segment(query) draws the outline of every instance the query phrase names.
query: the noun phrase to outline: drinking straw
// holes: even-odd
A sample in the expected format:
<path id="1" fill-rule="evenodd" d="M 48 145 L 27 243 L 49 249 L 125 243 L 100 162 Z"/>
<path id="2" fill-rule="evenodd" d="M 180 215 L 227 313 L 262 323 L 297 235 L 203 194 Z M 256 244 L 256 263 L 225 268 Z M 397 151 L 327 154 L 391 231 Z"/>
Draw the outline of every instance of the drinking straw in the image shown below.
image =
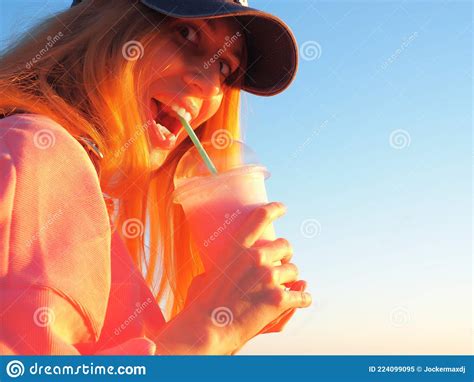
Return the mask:
<path id="1" fill-rule="evenodd" d="M 191 126 L 188 123 L 182 116 L 178 115 L 180 121 L 183 126 L 190 137 L 193 143 L 197 149 L 206 166 L 213 176 L 218 174 L 217 170 L 215 166 L 205 150 L 202 145 Z"/>

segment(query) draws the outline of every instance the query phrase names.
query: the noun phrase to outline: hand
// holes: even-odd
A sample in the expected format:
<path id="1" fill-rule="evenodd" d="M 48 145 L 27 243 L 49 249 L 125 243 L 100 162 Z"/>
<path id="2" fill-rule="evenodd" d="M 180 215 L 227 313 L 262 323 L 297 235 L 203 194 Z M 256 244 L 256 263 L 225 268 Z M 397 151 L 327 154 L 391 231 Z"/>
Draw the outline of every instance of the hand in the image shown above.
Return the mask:
<path id="1" fill-rule="evenodd" d="M 311 294 L 304 292 L 307 283 L 298 279 L 298 270 L 295 264 L 291 263 L 292 250 L 287 240 L 282 238 L 255 245 L 267 226 L 286 212 L 282 203 L 270 203 L 254 209 L 235 237 L 236 241 L 226 254 L 220 257 L 215 267 L 194 279 L 189 290 L 183 314 L 189 314 L 212 332 L 213 346 L 212 354 L 233 354 L 252 338 L 262 332 L 281 330 L 294 313 L 295 309 L 307 307 L 311 304 Z M 274 266 L 273 262 L 281 261 L 281 265 Z M 293 286 L 285 291 L 284 284 Z"/>
<path id="2" fill-rule="evenodd" d="M 289 321 L 296 311 L 297 309 L 293 308 L 288 310 L 275 320 L 264 327 L 257 335 L 267 333 L 281 332 L 285 327 L 287 322 Z M 286 284 L 286 287 L 290 288 L 290 290 L 300 291 L 304 291 L 306 288 L 306 281 L 300 280 L 293 283 Z M 236 354 L 240 349 L 240 348 L 233 350 L 232 355 Z"/>
<path id="3" fill-rule="evenodd" d="M 283 313 L 282 315 L 272 322 L 265 326 L 259 334 L 281 332 L 288 322 L 293 316 L 297 309 L 293 308 Z M 287 283 L 285 286 L 294 291 L 305 291 L 307 286 L 306 281 L 300 280 L 293 283 Z"/>

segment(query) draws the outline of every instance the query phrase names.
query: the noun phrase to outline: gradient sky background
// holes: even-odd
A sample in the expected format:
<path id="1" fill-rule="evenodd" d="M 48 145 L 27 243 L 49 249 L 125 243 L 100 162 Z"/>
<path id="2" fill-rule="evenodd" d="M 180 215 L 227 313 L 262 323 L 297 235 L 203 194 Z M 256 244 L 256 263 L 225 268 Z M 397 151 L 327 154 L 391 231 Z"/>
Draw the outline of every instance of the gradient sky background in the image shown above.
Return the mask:
<path id="1" fill-rule="evenodd" d="M 250 5 L 280 16 L 294 30 L 300 49 L 299 73 L 289 89 L 274 97 L 258 97 L 244 93 L 242 115 L 246 140 L 273 174 L 267 183 L 270 200 L 284 201 L 289 212 L 275 224 L 278 235 L 289 239 L 295 248 L 295 260 L 313 295 L 313 306 L 296 314 L 283 333 L 262 335 L 248 344 L 240 354 L 473 354 L 472 329 L 471 172 L 473 153 L 471 148 L 472 104 L 472 6 L 471 2 L 413 1 L 387 2 L 284 0 L 251 0 Z M 66 8 L 71 1 L 26 1 L 0 0 L 0 31 L 2 44 L 33 21 Z"/>

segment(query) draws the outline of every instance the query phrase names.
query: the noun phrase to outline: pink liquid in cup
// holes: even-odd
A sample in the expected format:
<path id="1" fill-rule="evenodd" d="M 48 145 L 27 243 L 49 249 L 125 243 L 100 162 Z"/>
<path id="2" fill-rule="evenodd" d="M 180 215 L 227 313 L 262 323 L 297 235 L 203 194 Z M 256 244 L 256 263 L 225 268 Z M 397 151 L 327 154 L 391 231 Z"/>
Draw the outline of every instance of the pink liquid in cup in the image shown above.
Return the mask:
<path id="1" fill-rule="evenodd" d="M 176 188 L 174 195 L 174 202 L 182 205 L 193 239 L 199 249 L 204 266 L 207 271 L 215 265 L 218 258 L 229 254 L 229 248 L 238 244 L 236 233 L 241 230 L 249 215 L 256 207 L 268 203 L 267 195 L 264 181 L 269 175 L 265 167 L 257 165 L 246 165 L 219 174 L 215 176 L 202 176 L 188 179 Z M 275 240 L 274 226 L 270 224 L 256 243 L 257 245 L 263 240 Z"/>

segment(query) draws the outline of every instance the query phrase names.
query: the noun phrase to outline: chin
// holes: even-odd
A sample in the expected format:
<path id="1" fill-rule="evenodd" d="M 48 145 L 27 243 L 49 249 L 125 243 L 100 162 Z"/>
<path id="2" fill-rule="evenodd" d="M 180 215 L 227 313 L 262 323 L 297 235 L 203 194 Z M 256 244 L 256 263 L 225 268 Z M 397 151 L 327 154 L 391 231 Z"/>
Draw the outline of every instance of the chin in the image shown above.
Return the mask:
<path id="1" fill-rule="evenodd" d="M 159 169 L 162 165 L 166 159 L 170 151 L 157 148 L 154 148 L 150 150 L 150 167 L 151 171 L 155 171 Z"/>

